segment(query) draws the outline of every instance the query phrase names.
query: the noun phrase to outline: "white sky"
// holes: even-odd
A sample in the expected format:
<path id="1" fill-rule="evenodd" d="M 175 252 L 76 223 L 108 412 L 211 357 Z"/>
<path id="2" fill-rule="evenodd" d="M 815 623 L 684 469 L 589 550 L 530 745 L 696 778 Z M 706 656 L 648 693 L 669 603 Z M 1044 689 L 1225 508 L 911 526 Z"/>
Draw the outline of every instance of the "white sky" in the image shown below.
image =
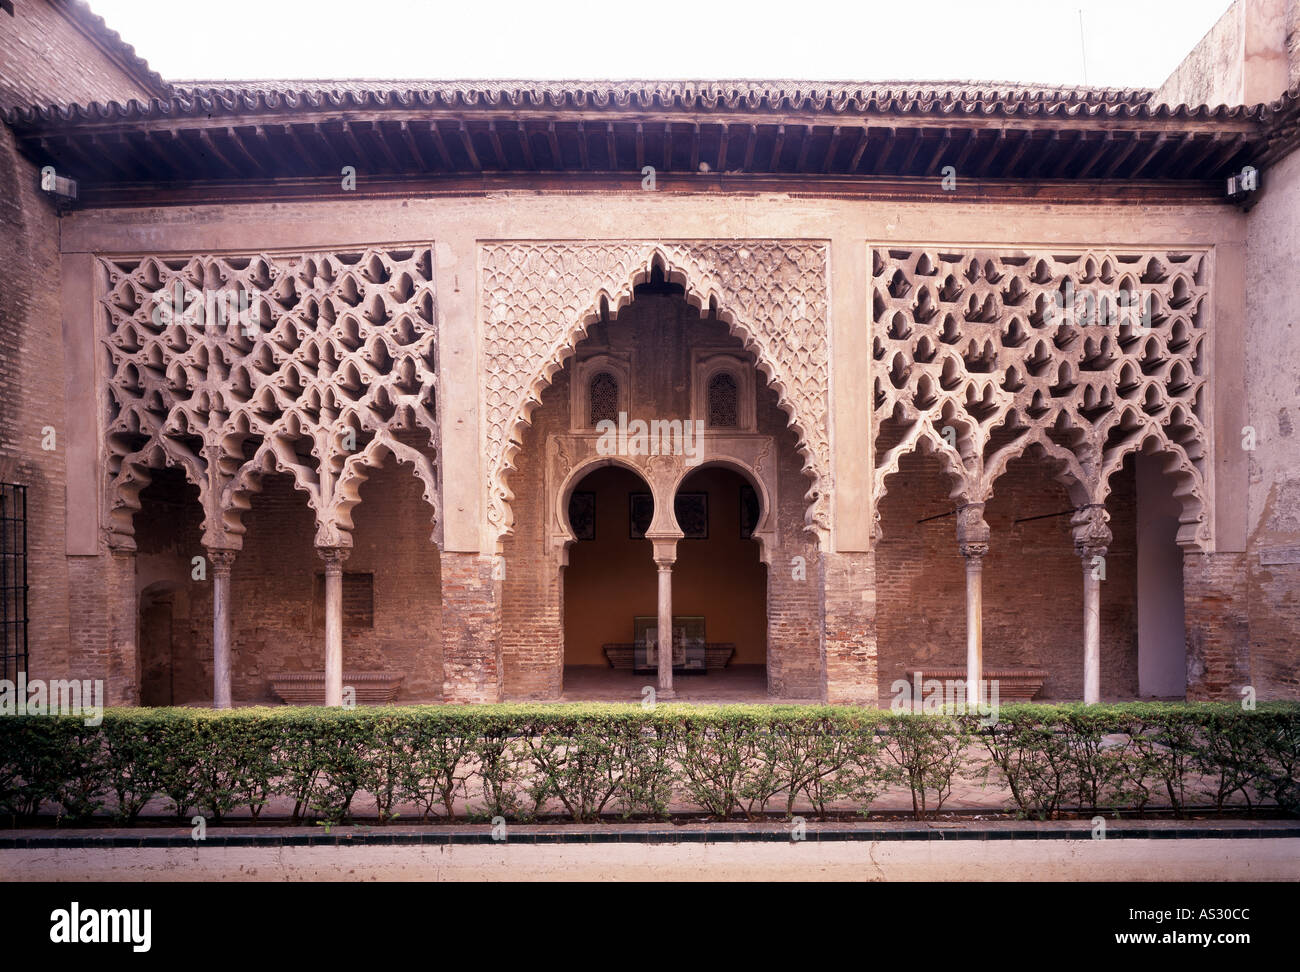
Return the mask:
<path id="1" fill-rule="evenodd" d="M 552 0 L 151 0 L 90 0 L 90 5 L 167 79 L 340 78 L 631 78 L 879 80 L 884 79 L 985 80 L 1079 84 L 1085 82 L 1079 16 L 1082 9 L 1088 83 L 1095 86 L 1157 87 L 1230 5 L 1230 0 L 834 0 L 830 1 L 710 0 L 640 2 Z"/>

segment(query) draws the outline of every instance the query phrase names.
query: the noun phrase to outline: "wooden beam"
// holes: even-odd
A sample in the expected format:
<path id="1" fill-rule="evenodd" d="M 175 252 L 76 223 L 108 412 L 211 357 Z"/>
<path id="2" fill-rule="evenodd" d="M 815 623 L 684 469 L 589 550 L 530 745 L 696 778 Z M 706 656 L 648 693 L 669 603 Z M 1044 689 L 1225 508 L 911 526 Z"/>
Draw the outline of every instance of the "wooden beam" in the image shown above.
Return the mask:
<path id="1" fill-rule="evenodd" d="M 857 170 L 870 140 L 870 125 L 864 122 L 859 129 L 858 140 L 851 157 L 847 170 L 847 174 L 854 174 Z"/>
<path id="2" fill-rule="evenodd" d="M 197 132 L 203 151 L 210 155 L 220 163 L 230 170 L 230 174 L 237 177 L 243 174 L 241 167 L 227 157 L 215 143 L 208 129 L 200 128 Z"/>
<path id="3" fill-rule="evenodd" d="M 453 163 L 449 150 L 440 131 L 437 121 L 431 121 L 429 127 L 430 135 L 443 166 L 449 172 L 456 172 L 456 167 Z"/>
<path id="4" fill-rule="evenodd" d="M 757 126 L 751 123 L 748 127 L 748 133 L 745 151 L 741 169 L 744 172 L 752 171 L 752 165 L 754 153 L 756 148 L 757 134 Z"/>
<path id="5" fill-rule="evenodd" d="M 1024 155 L 1029 147 L 1034 132 L 1029 129 L 1023 129 L 1021 138 L 1006 163 L 1001 178 L 1015 178 L 1012 174 L 1016 165 Z"/>
<path id="6" fill-rule="evenodd" d="M 1111 161 L 1107 167 L 1102 173 L 1101 178 L 1105 179 L 1110 178 L 1119 167 L 1138 146 L 1138 141 L 1136 136 L 1128 139 L 1120 150 Z"/>
<path id="7" fill-rule="evenodd" d="M 636 125 L 636 165 L 639 173 L 645 168 L 645 144 L 643 123 L 639 122 Z"/>
<path id="8" fill-rule="evenodd" d="M 1070 145 L 1063 153 L 1060 161 L 1051 173 L 1051 178 L 1061 178 L 1086 144 L 1086 132 L 1080 131 Z"/>
<path id="9" fill-rule="evenodd" d="M 689 171 L 694 172 L 699 171 L 699 160 L 701 135 L 699 123 L 693 123 L 691 138 L 691 156 L 689 166 Z"/>
<path id="10" fill-rule="evenodd" d="M 715 167 L 715 171 L 720 172 L 725 172 L 728 159 L 728 155 L 731 127 L 727 122 L 720 125 L 719 140 L 719 148 Z"/>
<path id="11" fill-rule="evenodd" d="M 517 131 L 520 148 L 525 160 L 527 168 L 531 171 L 535 171 L 537 167 L 531 143 L 531 136 L 529 132 L 525 121 L 520 120 L 517 124 Z"/>
<path id="12" fill-rule="evenodd" d="M 492 146 L 497 165 L 500 170 L 507 170 L 509 166 L 497 128 L 496 121 L 492 119 L 489 123 L 489 141 Z"/>
<path id="13" fill-rule="evenodd" d="M 400 121 L 399 130 L 408 153 L 415 162 L 418 168 L 424 171 L 431 171 L 431 167 L 419 147 L 407 121 Z"/>
<path id="14" fill-rule="evenodd" d="M 1088 176 L 1106 153 L 1113 145 L 1114 137 L 1112 131 L 1106 131 L 1103 136 L 1099 145 L 1094 146 L 1090 156 L 1086 163 L 1076 176 L 1077 179 L 1082 179 Z"/>
<path id="15" fill-rule="evenodd" d="M 813 137 L 813 125 L 803 126 L 803 136 L 800 143 L 800 147 L 795 166 L 796 171 L 801 173 L 806 171 L 806 164 Z"/>
<path id="16" fill-rule="evenodd" d="M 673 134 L 671 121 L 663 123 L 663 154 L 662 169 L 665 173 L 671 171 L 673 152 Z"/>
<path id="17" fill-rule="evenodd" d="M 557 170 L 563 170 L 564 164 L 558 141 L 555 123 L 550 121 L 547 126 L 547 136 L 549 148 L 552 159 L 552 166 Z"/>
<path id="18" fill-rule="evenodd" d="M 468 157 L 472 168 L 477 172 L 482 172 L 482 165 L 474 148 L 472 138 L 464 121 L 459 123 L 457 130 L 461 141 L 462 146 Z"/>
<path id="19" fill-rule="evenodd" d="M 354 161 L 348 163 L 360 168 L 365 159 L 366 154 L 357 140 L 349 122 L 345 120 L 341 122 L 340 132 L 350 152 L 352 152 Z"/>
<path id="20" fill-rule="evenodd" d="M 772 153 L 769 160 L 768 172 L 776 172 L 779 165 L 784 144 L 785 138 L 785 125 L 781 123 L 778 127 Z"/>
<path id="21" fill-rule="evenodd" d="M 585 171 L 590 171 L 589 156 L 589 147 L 587 141 L 585 127 L 583 121 L 577 122 L 577 135 L 579 154 L 579 161 L 581 169 Z"/>
<path id="22" fill-rule="evenodd" d="M 951 128 L 945 128 L 943 134 L 938 140 L 938 145 L 925 171 L 925 177 L 933 177 L 937 170 L 939 165 L 952 142 L 953 138 L 953 132 Z"/>
<path id="23" fill-rule="evenodd" d="M 1150 148 L 1144 155 L 1140 157 L 1140 161 L 1135 165 L 1130 174 L 1129 178 L 1138 178 L 1144 169 L 1165 146 L 1167 141 L 1168 136 L 1161 132 L 1154 140 Z"/>
<path id="24" fill-rule="evenodd" d="M 606 122 L 605 128 L 606 134 L 606 146 L 609 171 L 617 171 L 619 167 L 617 155 L 617 140 L 612 122 Z"/>
<path id="25" fill-rule="evenodd" d="M 908 172 L 914 159 L 918 152 L 923 136 L 924 129 L 915 129 L 907 152 L 900 166 L 899 175 L 906 175 Z"/>
<path id="26" fill-rule="evenodd" d="M 373 141 L 377 144 L 385 160 L 391 167 L 394 172 L 401 172 L 404 168 L 388 144 L 385 134 L 378 121 L 372 121 L 368 129 Z"/>
<path id="27" fill-rule="evenodd" d="M 823 160 L 822 169 L 822 173 L 829 173 L 832 167 L 840 145 L 842 137 L 842 126 L 837 125 L 833 127 L 831 137 Z"/>

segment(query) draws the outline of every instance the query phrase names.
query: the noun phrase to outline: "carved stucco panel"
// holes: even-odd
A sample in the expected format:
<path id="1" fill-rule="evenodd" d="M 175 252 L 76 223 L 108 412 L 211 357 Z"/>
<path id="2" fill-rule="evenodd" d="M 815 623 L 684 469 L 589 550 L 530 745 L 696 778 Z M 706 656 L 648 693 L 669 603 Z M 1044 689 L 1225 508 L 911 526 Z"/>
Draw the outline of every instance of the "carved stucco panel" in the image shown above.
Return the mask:
<path id="1" fill-rule="evenodd" d="M 823 537 L 829 530 L 830 457 L 827 429 L 828 377 L 828 246 L 820 241 L 757 240 L 753 241 L 715 241 L 503 242 L 483 244 L 480 254 L 482 290 L 482 400 L 488 485 L 487 529 L 497 542 L 511 530 L 513 519 L 509 481 L 524 430 L 544 391 L 606 304 L 611 316 L 631 301 L 634 285 L 648 278 L 656 261 L 669 279 L 684 285 L 688 300 L 705 314 L 712 308 L 754 355 L 796 434 L 805 471 L 814 481 L 807 494 L 806 528 Z"/>

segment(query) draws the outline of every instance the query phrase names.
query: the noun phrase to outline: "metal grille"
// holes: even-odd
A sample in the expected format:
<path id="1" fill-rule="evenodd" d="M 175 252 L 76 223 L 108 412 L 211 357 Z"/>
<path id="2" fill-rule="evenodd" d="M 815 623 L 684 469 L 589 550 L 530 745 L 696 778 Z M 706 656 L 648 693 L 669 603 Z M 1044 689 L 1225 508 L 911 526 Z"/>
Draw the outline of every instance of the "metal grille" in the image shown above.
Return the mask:
<path id="1" fill-rule="evenodd" d="M 28 653 L 26 486 L 0 483 L 0 677 L 15 681 L 18 673 L 27 671 Z"/>
<path id="2" fill-rule="evenodd" d="M 708 387 L 708 423 L 710 427 L 725 428 L 734 428 L 738 426 L 738 388 L 734 376 L 727 372 L 719 372 L 710 379 Z"/>
<path id="3" fill-rule="evenodd" d="M 590 384 L 590 424 L 594 426 L 604 420 L 618 422 L 618 380 L 609 372 L 601 372 L 592 377 Z"/>

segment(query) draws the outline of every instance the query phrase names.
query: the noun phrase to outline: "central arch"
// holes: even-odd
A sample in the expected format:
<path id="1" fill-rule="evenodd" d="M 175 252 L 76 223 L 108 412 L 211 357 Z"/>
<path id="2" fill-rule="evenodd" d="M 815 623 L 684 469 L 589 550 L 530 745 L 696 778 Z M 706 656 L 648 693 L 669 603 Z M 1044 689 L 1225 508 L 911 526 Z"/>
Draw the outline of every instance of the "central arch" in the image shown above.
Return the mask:
<path id="1" fill-rule="evenodd" d="M 796 436 L 804 473 L 813 480 L 806 494 L 805 528 L 821 540 L 830 533 L 827 475 L 830 466 L 826 416 L 828 404 L 827 245 L 820 241 L 762 241 L 719 242 L 493 243 L 482 247 L 484 374 L 489 490 L 485 527 L 500 553 L 502 539 L 514 529 L 514 494 L 509 483 L 523 439 L 542 396 L 594 323 L 612 321 L 655 272 L 683 289 L 686 301 L 704 316 L 715 315 L 753 357 Z"/>

